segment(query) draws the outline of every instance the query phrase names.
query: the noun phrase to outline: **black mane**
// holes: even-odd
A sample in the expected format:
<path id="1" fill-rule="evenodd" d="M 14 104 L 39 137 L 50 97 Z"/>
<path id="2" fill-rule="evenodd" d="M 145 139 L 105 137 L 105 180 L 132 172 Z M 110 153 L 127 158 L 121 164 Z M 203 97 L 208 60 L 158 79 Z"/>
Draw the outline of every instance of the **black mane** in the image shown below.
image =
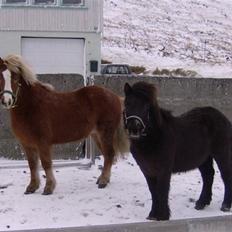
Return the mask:
<path id="1" fill-rule="evenodd" d="M 157 124 L 161 124 L 163 120 L 170 122 L 173 121 L 174 117 L 172 114 L 172 111 L 164 109 L 165 108 L 160 108 L 157 99 L 157 89 L 155 85 L 153 84 L 142 81 L 136 83 L 132 86 L 133 92 L 135 95 L 140 96 L 146 99 L 152 104 L 154 112 L 156 112 L 154 120 L 159 122 L 159 121 L 161 122 Z"/>
<path id="2" fill-rule="evenodd" d="M 152 103 L 157 103 L 156 99 L 157 95 L 157 90 L 155 86 L 156 85 L 150 84 L 146 82 L 141 81 L 136 83 L 132 86 L 133 92 L 135 94 L 138 96 L 141 96 L 147 99 Z"/>

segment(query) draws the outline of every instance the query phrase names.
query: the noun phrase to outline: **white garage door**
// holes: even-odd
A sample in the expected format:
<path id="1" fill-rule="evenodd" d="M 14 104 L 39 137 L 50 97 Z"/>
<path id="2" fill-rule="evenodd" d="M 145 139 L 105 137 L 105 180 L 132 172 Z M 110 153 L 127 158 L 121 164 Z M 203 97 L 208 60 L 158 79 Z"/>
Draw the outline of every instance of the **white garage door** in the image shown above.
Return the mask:
<path id="1" fill-rule="evenodd" d="M 33 68 L 36 73 L 39 74 L 52 73 L 50 74 L 59 73 L 76 73 L 84 75 L 84 39 L 78 39 L 56 38 L 22 38 L 22 55 L 25 59 Z"/>

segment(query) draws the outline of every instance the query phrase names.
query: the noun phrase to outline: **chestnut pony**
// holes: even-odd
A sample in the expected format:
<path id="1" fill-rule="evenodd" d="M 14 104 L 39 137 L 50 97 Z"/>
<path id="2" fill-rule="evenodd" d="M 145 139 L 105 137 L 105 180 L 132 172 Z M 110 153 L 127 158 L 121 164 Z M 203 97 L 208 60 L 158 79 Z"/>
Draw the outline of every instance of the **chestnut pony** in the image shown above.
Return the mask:
<path id="1" fill-rule="evenodd" d="M 122 153 L 128 150 L 128 141 L 124 129 L 122 121 L 122 102 L 119 96 L 108 90 L 102 87 L 94 86 L 90 86 L 69 92 L 58 92 L 51 86 L 38 80 L 35 75 L 24 61 L 21 56 L 15 55 L 10 55 L 3 59 L 0 58 L 0 94 L 2 105 L 9 110 L 11 119 L 11 124 L 13 132 L 25 151 L 30 169 L 31 175 L 31 179 L 29 184 L 26 189 L 25 194 L 29 194 L 33 193 L 39 188 L 40 182 L 38 172 L 38 163 L 40 158 L 42 166 L 46 174 L 46 184 L 43 193 L 45 195 L 53 193 L 56 183 L 52 168 L 51 149 L 53 144 L 61 144 L 80 140 L 91 135 L 104 157 L 104 166 L 102 172 L 97 181 L 98 187 L 103 188 L 106 186 L 110 179 L 111 166 L 117 153 Z"/>

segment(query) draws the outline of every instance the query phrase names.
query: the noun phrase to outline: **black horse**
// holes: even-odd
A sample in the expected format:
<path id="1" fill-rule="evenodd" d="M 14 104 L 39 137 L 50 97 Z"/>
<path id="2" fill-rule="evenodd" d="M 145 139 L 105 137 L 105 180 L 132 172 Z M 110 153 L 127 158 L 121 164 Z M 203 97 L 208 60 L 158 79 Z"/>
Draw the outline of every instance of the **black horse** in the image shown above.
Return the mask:
<path id="1" fill-rule="evenodd" d="M 133 156 L 138 164 L 146 179 L 152 198 L 152 207 L 148 217 L 151 220 L 168 220 L 170 216 L 170 211 L 168 201 L 171 173 L 184 172 L 195 168 L 199 168 L 203 182 L 202 190 L 199 198 L 196 202 L 195 207 L 198 211 L 210 204 L 212 196 L 212 187 L 214 175 L 213 159 L 217 162 L 225 187 L 224 199 L 221 208 L 222 211 L 230 211 L 232 200 L 232 126 L 228 119 L 220 112 L 216 109 L 212 107 L 206 107 L 196 108 L 175 118 L 169 111 L 160 108 L 157 102 L 156 89 L 154 85 L 144 82 L 139 82 L 131 86 L 127 82 L 124 88 L 125 94 L 125 101 L 124 122 L 129 135 L 131 145 L 130 149 Z"/>

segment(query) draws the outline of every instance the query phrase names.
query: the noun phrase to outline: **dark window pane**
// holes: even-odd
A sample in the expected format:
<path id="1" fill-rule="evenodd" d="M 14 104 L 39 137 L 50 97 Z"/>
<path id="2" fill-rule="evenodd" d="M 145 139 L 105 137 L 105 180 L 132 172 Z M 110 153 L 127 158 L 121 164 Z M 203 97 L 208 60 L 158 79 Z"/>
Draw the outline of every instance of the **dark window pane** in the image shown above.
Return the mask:
<path id="1" fill-rule="evenodd" d="M 54 4 L 55 0 L 34 0 L 34 3 L 37 4 Z"/>
<path id="2" fill-rule="evenodd" d="M 63 4 L 67 4 L 74 5 L 81 4 L 83 0 L 63 0 Z"/>
<path id="3" fill-rule="evenodd" d="M 26 0 L 6 0 L 5 3 L 8 4 L 21 3 L 26 3 Z"/>

